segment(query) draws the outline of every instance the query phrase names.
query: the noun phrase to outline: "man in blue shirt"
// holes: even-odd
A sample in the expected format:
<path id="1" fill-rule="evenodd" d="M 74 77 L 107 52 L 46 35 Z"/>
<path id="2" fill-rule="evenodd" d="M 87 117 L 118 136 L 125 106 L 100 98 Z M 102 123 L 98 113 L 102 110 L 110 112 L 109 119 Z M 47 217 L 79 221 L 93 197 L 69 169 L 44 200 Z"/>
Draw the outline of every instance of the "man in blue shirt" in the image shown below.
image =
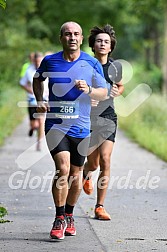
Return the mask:
<path id="1" fill-rule="evenodd" d="M 64 235 L 68 235 L 72 236 L 76 235 L 76 230 L 74 225 L 73 210 L 82 189 L 81 178 L 83 166 L 89 143 L 91 99 L 104 100 L 107 96 L 107 90 L 102 68 L 98 60 L 81 51 L 80 48 L 83 39 L 82 30 L 79 24 L 72 22 L 65 22 L 60 29 L 60 41 L 64 50 L 55 54 L 46 56 L 43 60 L 34 77 L 33 86 L 34 93 L 38 102 L 38 106 L 37 111 L 41 113 L 47 112 L 45 126 L 46 139 L 50 152 L 55 163 L 56 170 L 52 190 L 53 197 L 56 209 L 56 217 L 50 235 L 54 239 L 64 239 Z M 43 82 L 47 77 L 49 80 L 49 103 L 43 102 Z"/>

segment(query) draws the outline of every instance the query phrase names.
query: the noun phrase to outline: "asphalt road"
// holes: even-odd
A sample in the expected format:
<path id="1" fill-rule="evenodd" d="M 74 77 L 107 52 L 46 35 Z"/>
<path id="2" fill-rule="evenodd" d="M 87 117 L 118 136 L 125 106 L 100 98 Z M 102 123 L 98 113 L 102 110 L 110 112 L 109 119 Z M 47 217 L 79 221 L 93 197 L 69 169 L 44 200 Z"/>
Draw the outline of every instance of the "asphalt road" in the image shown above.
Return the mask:
<path id="1" fill-rule="evenodd" d="M 77 232 L 76 237 L 67 237 L 61 242 L 50 240 L 49 235 L 54 217 L 54 207 L 51 194 L 51 183 L 54 172 L 54 165 L 44 142 L 42 151 L 38 153 L 35 149 L 35 135 L 31 138 L 27 137 L 28 127 L 28 123 L 26 118 L 23 123 L 17 128 L 12 136 L 8 138 L 4 146 L 0 148 L 0 204 L 7 208 L 9 214 L 4 218 L 11 222 L 0 224 L 0 251 L 7 252 L 34 252 L 38 251 L 42 252 L 60 251 L 95 252 L 163 252 L 167 251 L 167 164 L 152 154 L 127 139 L 123 132 L 119 130 L 117 135 L 117 139 L 112 157 L 111 178 L 109 187 L 105 203 L 105 207 L 112 217 L 112 221 L 101 221 L 95 220 L 93 211 L 96 200 L 96 189 L 90 197 L 82 192 L 74 212 Z M 93 180 L 96 186 L 98 171 L 93 174 Z"/>

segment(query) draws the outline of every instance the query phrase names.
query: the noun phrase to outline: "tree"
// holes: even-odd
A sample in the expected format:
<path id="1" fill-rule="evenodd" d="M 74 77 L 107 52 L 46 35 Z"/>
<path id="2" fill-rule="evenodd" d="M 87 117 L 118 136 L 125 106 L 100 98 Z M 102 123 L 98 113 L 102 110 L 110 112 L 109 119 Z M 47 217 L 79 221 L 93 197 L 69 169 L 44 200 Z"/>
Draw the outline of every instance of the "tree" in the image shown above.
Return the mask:
<path id="1" fill-rule="evenodd" d="M 136 10 L 135 14 L 140 22 L 139 24 L 142 28 L 141 30 L 142 42 L 141 47 L 144 47 L 145 53 L 145 61 L 147 69 L 150 69 L 151 64 L 154 64 L 161 68 L 161 61 L 160 63 L 161 58 L 160 49 L 160 40 L 163 34 L 162 26 L 164 14 L 164 0 L 158 0 L 160 1 L 154 0 L 147 1 L 143 0 L 140 1 L 136 0 L 132 0 L 133 11 L 134 9 Z"/>

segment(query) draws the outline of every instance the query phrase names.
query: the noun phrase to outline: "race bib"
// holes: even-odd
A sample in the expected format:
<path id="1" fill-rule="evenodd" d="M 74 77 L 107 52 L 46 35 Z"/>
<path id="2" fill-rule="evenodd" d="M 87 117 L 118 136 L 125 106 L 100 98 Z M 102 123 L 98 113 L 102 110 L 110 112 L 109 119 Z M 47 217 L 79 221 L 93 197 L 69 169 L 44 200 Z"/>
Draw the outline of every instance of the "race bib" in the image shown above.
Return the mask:
<path id="1" fill-rule="evenodd" d="M 55 103 L 55 107 L 54 107 L 55 112 L 55 116 L 56 118 L 69 119 L 75 119 L 79 117 L 79 101 L 77 100 L 75 101 L 60 101 Z"/>

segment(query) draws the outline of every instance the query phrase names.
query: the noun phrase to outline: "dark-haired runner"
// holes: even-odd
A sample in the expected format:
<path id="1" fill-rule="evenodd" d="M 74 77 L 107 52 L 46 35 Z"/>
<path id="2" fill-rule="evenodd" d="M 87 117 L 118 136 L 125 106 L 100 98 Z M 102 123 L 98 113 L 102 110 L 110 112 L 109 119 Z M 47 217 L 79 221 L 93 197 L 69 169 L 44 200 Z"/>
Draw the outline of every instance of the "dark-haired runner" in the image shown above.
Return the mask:
<path id="1" fill-rule="evenodd" d="M 87 158 L 84 168 L 84 173 L 83 188 L 86 194 L 91 194 L 93 191 L 93 183 L 91 177 L 91 172 L 96 170 L 100 164 L 100 172 L 97 183 L 97 200 L 95 208 L 95 218 L 102 220 L 110 220 L 111 218 L 104 208 L 104 202 L 109 182 L 110 174 L 110 161 L 116 134 L 117 124 L 117 116 L 114 109 L 114 98 L 122 94 L 124 87 L 121 80 L 122 76 L 122 68 L 120 63 L 112 60 L 110 57 L 111 53 L 114 49 L 116 44 L 116 40 L 115 33 L 112 26 L 106 24 L 103 28 L 95 27 L 91 30 L 89 38 L 89 45 L 94 53 L 96 58 L 101 62 L 103 68 L 104 74 L 108 87 L 108 98 L 104 101 L 100 101 L 96 106 L 92 106 L 91 117 L 91 131 L 92 129 L 90 144 L 90 154 Z M 97 103 L 94 100 L 93 103 Z"/>

